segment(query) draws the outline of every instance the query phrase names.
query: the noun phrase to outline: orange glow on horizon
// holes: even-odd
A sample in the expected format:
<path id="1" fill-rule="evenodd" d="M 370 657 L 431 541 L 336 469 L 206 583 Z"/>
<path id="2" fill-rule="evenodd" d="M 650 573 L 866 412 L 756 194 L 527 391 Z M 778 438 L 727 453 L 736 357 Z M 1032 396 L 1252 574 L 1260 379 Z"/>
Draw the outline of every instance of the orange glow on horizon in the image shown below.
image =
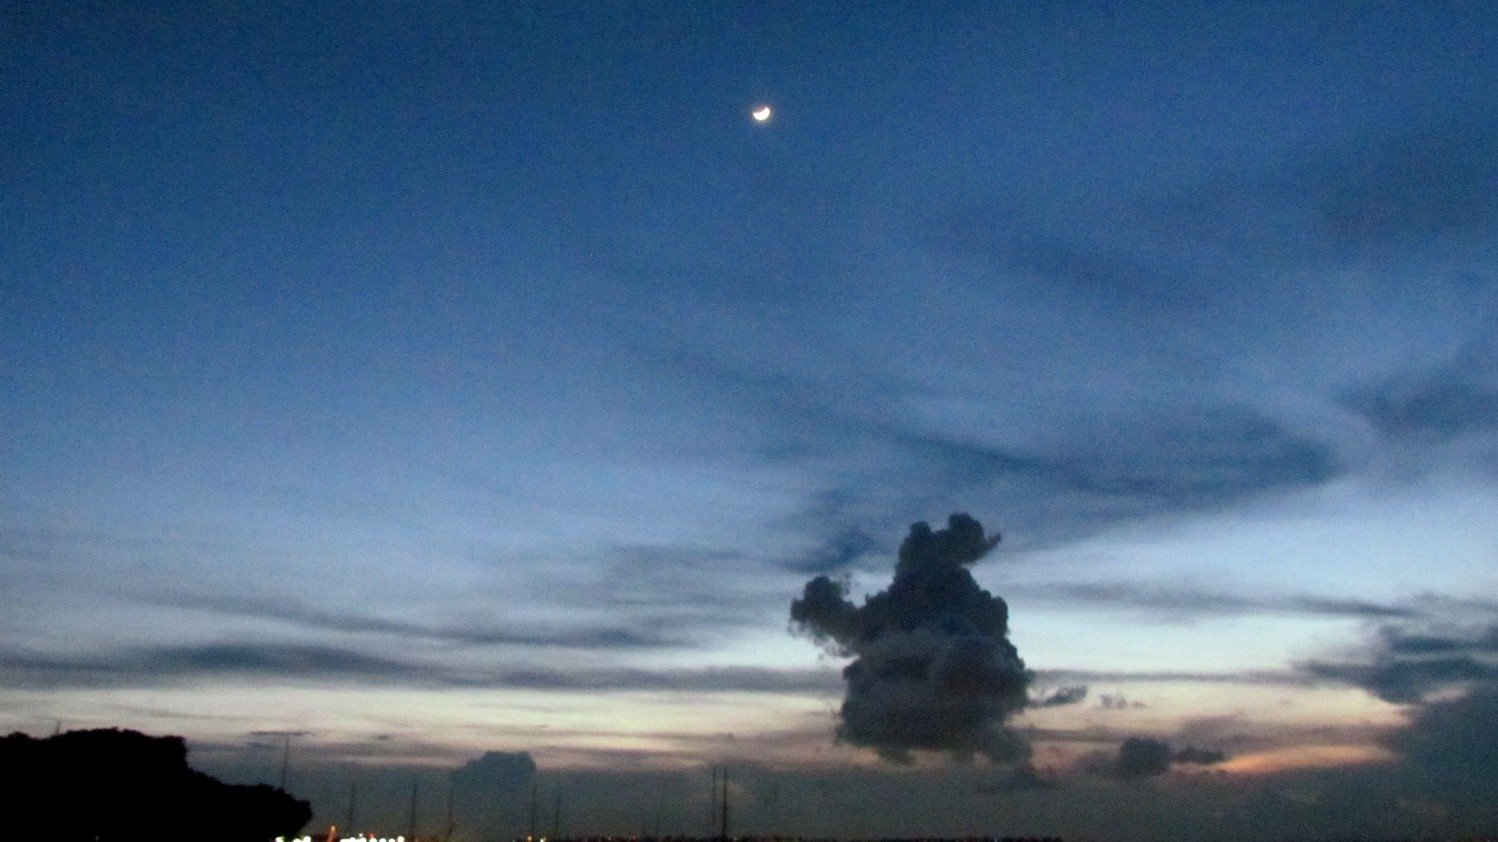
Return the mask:
<path id="1" fill-rule="evenodd" d="M 1380 746 L 1361 744 L 1332 744 L 1299 746 L 1262 752 L 1234 757 L 1212 768 L 1232 774 L 1253 775 L 1267 774 L 1289 770 L 1361 765 L 1391 761 L 1395 757 L 1394 753 Z"/>

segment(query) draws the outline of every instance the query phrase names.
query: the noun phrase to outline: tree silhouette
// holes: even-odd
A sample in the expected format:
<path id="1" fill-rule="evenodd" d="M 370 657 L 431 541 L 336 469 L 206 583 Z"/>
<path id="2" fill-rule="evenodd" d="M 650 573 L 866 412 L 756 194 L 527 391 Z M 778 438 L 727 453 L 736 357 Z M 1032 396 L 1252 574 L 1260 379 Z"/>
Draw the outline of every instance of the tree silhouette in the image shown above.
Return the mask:
<path id="1" fill-rule="evenodd" d="M 273 787 L 230 785 L 188 767 L 186 742 L 178 736 L 153 737 L 132 730 L 104 729 L 70 732 L 39 740 L 17 732 L 0 739 L 0 773 L 7 782 L 0 821 L 17 837 L 62 840 L 133 840 L 203 836 L 235 842 L 265 842 L 277 836 L 294 836 L 311 818 L 310 804 Z"/>

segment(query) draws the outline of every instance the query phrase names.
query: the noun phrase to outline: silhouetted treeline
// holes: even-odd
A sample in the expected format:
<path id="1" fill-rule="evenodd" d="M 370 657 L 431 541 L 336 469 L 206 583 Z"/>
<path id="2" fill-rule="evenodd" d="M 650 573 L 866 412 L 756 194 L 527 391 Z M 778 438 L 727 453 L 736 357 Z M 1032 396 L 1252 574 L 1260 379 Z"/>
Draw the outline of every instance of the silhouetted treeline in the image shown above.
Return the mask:
<path id="1" fill-rule="evenodd" d="M 271 786 L 228 785 L 187 766 L 187 748 L 181 736 L 154 737 L 128 730 L 105 729 L 70 732 L 39 740 L 17 732 L 0 739 L 0 775 L 4 780 L 0 824 L 12 838 L 32 838 L 73 842 L 77 840 L 142 840 L 152 838 L 208 838 L 231 842 L 261 842 L 298 833 L 311 818 L 311 805 Z"/>

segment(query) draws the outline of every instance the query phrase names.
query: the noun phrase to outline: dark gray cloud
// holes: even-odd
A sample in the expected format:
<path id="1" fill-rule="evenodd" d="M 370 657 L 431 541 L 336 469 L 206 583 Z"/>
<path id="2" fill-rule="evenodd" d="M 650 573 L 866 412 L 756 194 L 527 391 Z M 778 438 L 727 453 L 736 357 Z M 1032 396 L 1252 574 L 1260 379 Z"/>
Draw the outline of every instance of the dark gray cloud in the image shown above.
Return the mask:
<path id="1" fill-rule="evenodd" d="M 1110 768 L 1111 773 L 1123 779 L 1135 779 L 1160 775 L 1168 771 L 1171 765 L 1172 753 L 1168 743 L 1151 738 L 1132 737 L 1123 741 Z"/>
<path id="2" fill-rule="evenodd" d="M 882 544 L 865 530 L 851 526 L 838 530 L 827 536 L 805 554 L 785 562 L 782 566 L 790 572 L 802 574 L 829 574 L 854 568 Z"/>
<path id="3" fill-rule="evenodd" d="M 1101 770 L 1121 779 L 1134 780 L 1161 775 L 1169 771 L 1175 763 L 1197 766 L 1213 765 L 1227 760 L 1227 755 L 1221 751 L 1190 746 L 1174 751 L 1168 742 L 1152 738 L 1132 737 L 1126 739 L 1120 744 L 1117 754 L 1108 765 Z"/>
<path id="4" fill-rule="evenodd" d="M 1406 786 L 1439 798 L 1450 806 L 1453 793 L 1472 803 L 1493 803 L 1498 796 L 1498 743 L 1494 739 L 1494 725 L 1498 720 L 1498 606 L 1484 600 L 1447 600 L 1427 596 L 1424 600 L 1435 619 L 1381 625 L 1370 637 L 1361 656 L 1342 660 L 1317 660 L 1300 665 L 1309 676 L 1353 684 L 1388 702 L 1407 705 L 1407 724 L 1385 737 L 1385 742 L 1402 755 L 1397 771 Z"/>
<path id="5" fill-rule="evenodd" d="M 1120 437 L 1108 430 L 1078 430 L 1078 439 L 1068 450 L 1024 454 L 932 434 L 904 433 L 898 440 L 921 456 L 978 485 L 1017 490 L 1023 499 L 1076 500 L 1078 512 L 1067 525 L 1075 536 L 1115 522 L 1162 514 L 1215 510 L 1269 490 L 1285 490 L 1324 483 L 1341 472 L 1331 447 L 1295 432 L 1251 410 L 1221 407 L 1196 411 L 1183 408 L 1130 430 L 1130 436 Z"/>
<path id="6" fill-rule="evenodd" d="M 743 569 L 751 560 L 745 553 L 732 549 L 666 544 L 622 544 L 609 547 L 597 555 L 602 567 L 601 574 L 586 585 L 585 593 L 626 613 L 634 612 L 657 627 L 663 616 L 694 630 L 705 620 L 719 626 L 744 621 L 748 608 L 760 606 L 759 595 L 751 586 L 753 581 L 737 582 L 744 587 L 724 588 L 723 583 L 727 577 L 743 577 Z"/>
<path id="7" fill-rule="evenodd" d="M 1228 759 L 1228 755 L 1224 752 L 1219 750 L 1200 748 L 1193 746 L 1187 746 L 1177 750 L 1172 754 L 1172 762 L 1199 765 L 1212 765 L 1221 763 Z"/>
<path id="8" fill-rule="evenodd" d="M 685 641 L 658 632 L 617 626 L 548 630 L 528 628 L 436 626 L 411 623 L 367 615 L 343 612 L 305 604 L 291 597 L 257 598 L 219 594 L 196 595 L 169 592 L 135 597 L 138 601 L 148 604 L 228 615 L 273 620 L 304 628 L 353 634 L 366 634 L 487 646 L 512 646 L 536 648 L 601 649 L 644 649 L 686 645 Z"/>
<path id="9" fill-rule="evenodd" d="M 1378 249 L 1443 240 L 1467 241 L 1498 235 L 1498 204 L 1492 200 L 1498 193 L 1498 132 L 1469 124 L 1437 127 L 1346 152 L 1340 166 L 1323 167 L 1323 173 L 1308 173 L 1310 186 L 1318 200 L 1315 207 L 1328 234 L 1341 246 Z"/>
<path id="10" fill-rule="evenodd" d="M 1429 124 L 1382 136 L 1364 136 L 1289 155 L 1261 169 L 1225 173 L 1193 189 L 1181 190 L 1141 212 L 1156 219 L 1152 232 L 1184 248 L 1207 243 L 1273 260 L 1310 261 L 1358 256 L 1382 256 L 1443 245 L 1461 247 L 1490 242 L 1497 231 L 1498 213 L 1490 199 L 1498 185 L 1498 135 L 1491 126 L 1467 121 Z"/>
<path id="11" fill-rule="evenodd" d="M 789 610 L 793 625 L 838 653 L 855 656 L 843 672 L 847 683 L 838 732 L 843 741 L 876 749 L 885 759 L 908 761 L 913 750 L 947 751 L 962 757 L 979 753 L 994 759 L 1011 759 L 1027 753 L 1023 741 L 1003 728 L 1006 719 L 1026 706 L 1030 675 L 1008 638 L 1008 612 L 1005 602 L 980 588 L 966 567 L 984 556 L 998 542 L 998 535 L 986 536 L 980 523 L 966 515 L 954 514 L 945 529 L 933 531 L 925 522 L 915 524 L 900 548 L 893 583 L 858 606 L 846 599 L 843 587 L 822 575 L 809 582 Z"/>
<path id="12" fill-rule="evenodd" d="M 787 524 L 810 548 L 781 565 L 792 572 L 826 572 L 855 563 L 867 569 L 873 543 L 896 540 L 887 524 L 902 522 L 912 513 L 974 499 L 1000 502 L 1024 527 L 1016 533 L 1020 546 L 1072 540 L 1123 522 L 1219 510 L 1267 494 L 1317 486 L 1340 476 L 1345 469 L 1334 445 L 1292 428 L 1254 408 L 1235 404 L 1168 404 L 1124 418 L 1093 415 L 1069 421 L 1065 431 L 1022 446 L 1005 444 L 997 425 L 991 437 L 943 430 L 919 412 L 920 389 L 888 381 L 855 387 L 681 353 L 672 363 L 748 410 L 733 420 L 759 441 L 758 456 L 773 465 L 808 472 L 820 488 Z"/>
<path id="13" fill-rule="evenodd" d="M 998 794 L 1030 790 L 1049 790 L 1058 788 L 1061 784 L 1056 776 L 1044 773 L 1028 761 L 1023 761 L 1015 765 L 1014 769 L 996 782 L 983 782 L 975 787 L 976 792 Z"/>
<path id="14" fill-rule="evenodd" d="M 581 667 L 571 670 L 532 667 L 510 668 L 466 668 L 450 664 L 369 654 L 335 647 L 271 643 L 227 643 L 190 646 L 139 648 L 69 656 L 43 655 L 13 651 L 0 653 L 0 676 L 9 687 L 35 689 L 74 689 L 164 686 L 238 677 L 298 683 L 363 686 L 484 687 L 576 691 L 671 690 L 691 692 L 746 692 L 824 694 L 837 691 L 837 674 L 826 670 L 779 670 L 744 667 L 663 670 Z"/>
<path id="15" fill-rule="evenodd" d="M 1418 607 L 1385 604 L 1353 599 L 1291 594 L 1254 594 L 1230 591 L 1213 591 L 1187 586 L 1130 582 L 1070 582 L 1014 585 L 1013 594 L 1060 604 L 1086 604 L 1129 608 L 1176 616 L 1271 613 L 1375 619 L 1412 618 L 1423 616 Z"/>
<path id="16" fill-rule="evenodd" d="M 1098 707 L 1104 710 L 1124 710 L 1148 707 L 1144 703 L 1130 700 L 1121 694 L 1099 694 L 1098 699 Z"/>
<path id="17" fill-rule="evenodd" d="M 523 565 L 527 570 L 525 598 L 511 601 L 529 617 L 573 617 L 581 613 L 610 618 L 571 626 L 535 627 L 535 621 L 509 623 L 487 630 L 500 639 L 528 646 L 530 636 L 537 648 L 649 649 L 667 647 L 697 647 L 764 620 L 766 612 L 783 598 L 782 590 L 755 570 L 764 561 L 732 547 L 682 543 L 607 543 L 593 547 L 515 554 L 480 555 L 481 564 L 507 568 Z M 502 613 L 508 603 L 484 605 L 484 616 Z"/>
<path id="18" fill-rule="evenodd" d="M 820 669 L 784 670 L 750 667 L 709 667 L 705 668 L 666 670 L 631 669 L 581 669 L 569 671 L 538 669 L 510 670 L 496 673 L 493 680 L 497 686 L 563 690 L 671 690 L 687 692 L 757 692 L 825 695 L 836 691 L 838 682 L 835 672 Z"/>
<path id="19" fill-rule="evenodd" d="M 1025 281 L 1049 284 L 1070 295 L 1102 296 L 1112 300 L 1159 308 L 1182 309 L 1206 302 L 1221 270 L 1207 264 L 1195 265 L 1181 253 L 1170 253 L 1149 247 L 1143 239 L 1130 246 L 1111 241 L 1100 232 L 1092 236 L 1078 233 L 1087 229 L 1086 224 L 1063 226 L 1055 222 L 1028 219 L 1017 212 L 1013 201 L 984 200 L 946 209 L 923 220 L 922 228 L 930 245 L 944 252 L 980 259 L 998 273 Z"/>
<path id="20" fill-rule="evenodd" d="M 1498 381 L 1494 381 L 1492 373 L 1498 360 L 1491 357 L 1479 360 L 1476 354 L 1469 354 L 1451 364 L 1391 379 L 1348 396 L 1344 402 L 1349 408 L 1365 417 L 1382 434 L 1399 437 L 1415 437 L 1443 440 L 1465 435 L 1498 431 Z"/>
<path id="21" fill-rule="evenodd" d="M 488 833 L 520 818 L 517 807 L 524 801 L 527 789 L 537 781 L 537 765 L 529 752 L 489 751 L 479 757 L 466 762 L 451 773 L 450 790 L 454 807 L 453 818 L 456 823 L 467 829 L 482 828 Z"/>
<path id="22" fill-rule="evenodd" d="M 1492 625 L 1484 631 L 1480 628 L 1471 630 L 1470 634 L 1462 635 L 1441 634 L 1426 630 L 1415 630 L 1386 626 L 1380 629 L 1378 633 L 1383 648 L 1393 656 L 1450 655 L 1470 654 L 1475 655 L 1498 655 L 1498 625 Z"/>
<path id="23" fill-rule="evenodd" d="M 1318 678 L 1329 679 L 1362 687 L 1385 701 L 1404 704 L 1421 702 L 1430 693 L 1448 687 L 1498 682 L 1498 666 L 1486 660 L 1466 655 L 1457 655 L 1414 659 L 1387 659 L 1372 663 L 1309 661 L 1304 666 L 1308 673 Z"/>
<path id="24" fill-rule="evenodd" d="M 1407 763 L 1442 786 L 1484 784 L 1489 790 L 1498 790 L 1498 738 L 1494 735 L 1498 722 L 1498 683 L 1491 683 L 1462 695 L 1430 701 L 1414 712 L 1407 726 L 1392 737 L 1391 746 L 1402 753 Z"/>
<path id="25" fill-rule="evenodd" d="M 1312 677 L 1337 681 L 1358 686 L 1386 701 L 1403 704 L 1419 703 L 1436 692 L 1498 686 L 1498 620 L 1481 620 L 1463 623 L 1446 620 L 1399 624 L 1387 624 L 1379 628 L 1360 657 L 1346 660 L 1311 660 L 1301 665 L 1301 669 Z"/>
<path id="26" fill-rule="evenodd" d="M 1037 680 L 1059 683 L 1075 682 L 1092 684 L 1107 683 L 1193 683 L 1238 684 L 1261 686 L 1307 686 L 1315 681 L 1302 670 L 1251 670 L 1226 672 L 1151 670 L 1141 671 L 1061 669 L 1062 668 L 1036 670 L 1034 674 Z"/>
<path id="27" fill-rule="evenodd" d="M 1032 699 L 1029 703 L 1029 707 L 1055 707 L 1081 703 L 1087 698 L 1088 690 L 1087 686 L 1073 686 L 1061 688 L 1037 698 Z"/>
<path id="28" fill-rule="evenodd" d="M 413 664 L 338 648 L 313 645 L 227 643 L 169 647 L 143 648 L 76 656 L 51 656 L 10 652 L 0 655 L 0 672 L 11 686 L 41 688 L 149 686 L 228 676 L 265 676 L 288 680 L 387 681 L 393 679 L 420 680 L 420 672 Z"/>

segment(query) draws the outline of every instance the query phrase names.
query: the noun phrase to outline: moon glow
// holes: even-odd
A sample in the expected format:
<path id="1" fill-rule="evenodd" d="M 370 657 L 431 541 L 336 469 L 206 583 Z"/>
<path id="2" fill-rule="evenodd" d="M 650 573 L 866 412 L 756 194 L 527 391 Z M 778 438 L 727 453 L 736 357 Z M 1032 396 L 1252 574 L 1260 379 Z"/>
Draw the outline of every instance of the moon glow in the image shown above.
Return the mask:
<path id="1" fill-rule="evenodd" d="M 768 105 L 761 105 L 751 112 L 751 115 L 755 121 L 761 123 L 765 122 L 770 118 L 772 111 Z"/>

